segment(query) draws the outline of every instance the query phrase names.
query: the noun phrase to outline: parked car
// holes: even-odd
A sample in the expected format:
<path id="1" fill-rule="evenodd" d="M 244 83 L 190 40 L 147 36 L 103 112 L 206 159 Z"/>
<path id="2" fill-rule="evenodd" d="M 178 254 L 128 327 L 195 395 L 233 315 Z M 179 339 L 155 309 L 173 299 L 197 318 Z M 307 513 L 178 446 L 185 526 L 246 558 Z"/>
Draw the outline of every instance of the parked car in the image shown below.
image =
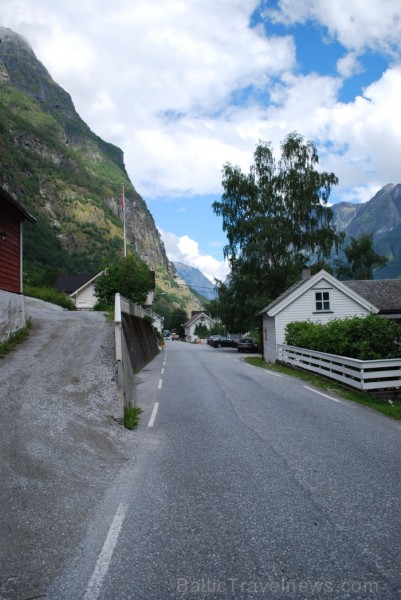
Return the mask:
<path id="1" fill-rule="evenodd" d="M 259 348 L 258 344 L 253 340 L 249 338 L 242 338 L 244 339 L 240 339 L 237 345 L 238 352 L 258 352 Z"/>
<path id="2" fill-rule="evenodd" d="M 219 336 L 217 339 L 211 341 L 210 344 L 211 345 L 216 348 L 225 347 L 236 347 L 237 343 L 233 340 L 231 338 Z"/>
<path id="3" fill-rule="evenodd" d="M 212 345 L 212 342 L 222 337 L 222 336 L 215 334 L 217 335 L 212 335 L 207 338 L 207 343 L 208 345 Z"/>

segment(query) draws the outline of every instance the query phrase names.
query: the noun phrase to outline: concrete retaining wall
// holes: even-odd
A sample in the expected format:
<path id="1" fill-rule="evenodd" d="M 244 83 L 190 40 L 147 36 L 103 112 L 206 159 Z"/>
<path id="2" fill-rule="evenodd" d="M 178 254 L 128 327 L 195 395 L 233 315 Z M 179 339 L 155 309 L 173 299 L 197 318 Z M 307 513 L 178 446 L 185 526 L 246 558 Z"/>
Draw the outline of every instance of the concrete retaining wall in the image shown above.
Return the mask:
<path id="1" fill-rule="evenodd" d="M 26 317 L 24 296 L 23 295 L 11 293 L 6 291 L 0 290 L 0 342 L 5 341 L 10 335 L 12 333 L 20 329 L 26 325 Z"/>
<path id="2" fill-rule="evenodd" d="M 134 379 L 136 373 L 158 354 L 157 338 L 151 324 L 147 319 L 148 315 L 144 310 L 116 294 L 115 301 L 115 333 L 116 355 L 118 370 L 118 382 L 120 411 L 123 415 L 123 407 L 134 403 Z"/>

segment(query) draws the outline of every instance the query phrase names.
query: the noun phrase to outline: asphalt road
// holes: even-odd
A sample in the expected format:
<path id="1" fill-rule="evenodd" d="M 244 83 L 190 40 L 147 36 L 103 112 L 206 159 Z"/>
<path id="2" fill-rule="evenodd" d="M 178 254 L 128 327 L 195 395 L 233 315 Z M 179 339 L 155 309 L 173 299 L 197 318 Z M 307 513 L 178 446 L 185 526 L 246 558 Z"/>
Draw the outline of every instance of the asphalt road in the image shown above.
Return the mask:
<path id="1" fill-rule="evenodd" d="M 94 505 L 90 521 L 74 557 L 47 591 L 48 597 L 57 600 L 173 600 L 181 598 L 199 600 L 308 598 L 393 600 L 401 597 L 401 524 L 400 485 L 401 425 L 360 406 L 306 387 L 301 381 L 248 366 L 233 349 L 214 349 L 207 346 L 168 342 L 165 350 L 137 377 L 136 400 L 144 410 L 139 429 L 132 434 L 136 442 L 136 453 L 118 473 L 113 485 Z"/>

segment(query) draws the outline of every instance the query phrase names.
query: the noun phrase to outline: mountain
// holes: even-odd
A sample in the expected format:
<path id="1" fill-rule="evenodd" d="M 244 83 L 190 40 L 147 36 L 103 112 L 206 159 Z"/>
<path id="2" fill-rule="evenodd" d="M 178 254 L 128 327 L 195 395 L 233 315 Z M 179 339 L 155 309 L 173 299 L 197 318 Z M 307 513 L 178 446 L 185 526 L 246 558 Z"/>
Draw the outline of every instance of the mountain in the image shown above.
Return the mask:
<path id="1" fill-rule="evenodd" d="M 174 262 L 174 264 L 177 274 L 187 283 L 190 288 L 208 300 L 216 299 L 216 292 L 215 287 L 205 275 L 198 269 L 184 264 L 180 262 Z"/>
<path id="2" fill-rule="evenodd" d="M 77 113 L 69 94 L 54 81 L 25 39 L 9 29 L 0 26 L 0 184 L 37 218 L 37 224 L 25 226 L 24 266 L 28 282 L 37 283 L 53 280 L 58 273 L 68 271 L 72 273 L 99 271 L 105 260 L 122 254 L 123 246 L 122 224 L 118 215 L 121 187 L 125 185 L 127 242 L 152 269 L 162 271 L 172 276 L 174 269 L 168 259 L 154 220 L 145 203 L 130 181 L 125 168 L 123 153 L 118 147 L 104 141 L 93 132 Z"/>
<path id="3" fill-rule="evenodd" d="M 375 278 L 401 278 L 401 184 L 386 184 L 368 203 L 356 204 L 342 202 L 332 206 L 334 218 L 334 224 L 338 230 L 346 233 L 347 238 L 357 238 L 364 233 L 373 233 L 374 248 L 381 255 L 386 256 L 389 260 L 388 264 L 375 272 Z"/>

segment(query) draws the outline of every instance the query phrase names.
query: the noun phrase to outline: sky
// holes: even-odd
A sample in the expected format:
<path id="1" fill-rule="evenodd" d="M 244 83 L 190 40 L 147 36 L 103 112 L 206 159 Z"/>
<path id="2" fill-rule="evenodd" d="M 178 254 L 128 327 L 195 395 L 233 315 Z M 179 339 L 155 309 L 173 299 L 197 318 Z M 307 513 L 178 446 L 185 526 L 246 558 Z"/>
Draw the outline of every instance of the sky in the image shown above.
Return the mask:
<path id="1" fill-rule="evenodd" d="M 259 141 L 271 142 L 277 153 L 286 135 L 295 130 L 317 146 L 321 170 L 335 172 L 340 182 L 333 192 L 330 201 L 366 202 L 387 183 L 401 183 L 401 0 L 108 0 L 0 0 L 0 24 L 24 36 L 52 76 L 71 96 L 77 111 L 96 134 L 123 149 L 126 168 L 133 185 L 146 202 L 161 233 L 169 258 L 198 268 L 211 279 L 224 279 L 229 269 L 222 256 L 226 239 L 219 217 L 213 215 L 212 202 L 221 198 L 222 167 L 227 161 L 247 172 Z"/>

